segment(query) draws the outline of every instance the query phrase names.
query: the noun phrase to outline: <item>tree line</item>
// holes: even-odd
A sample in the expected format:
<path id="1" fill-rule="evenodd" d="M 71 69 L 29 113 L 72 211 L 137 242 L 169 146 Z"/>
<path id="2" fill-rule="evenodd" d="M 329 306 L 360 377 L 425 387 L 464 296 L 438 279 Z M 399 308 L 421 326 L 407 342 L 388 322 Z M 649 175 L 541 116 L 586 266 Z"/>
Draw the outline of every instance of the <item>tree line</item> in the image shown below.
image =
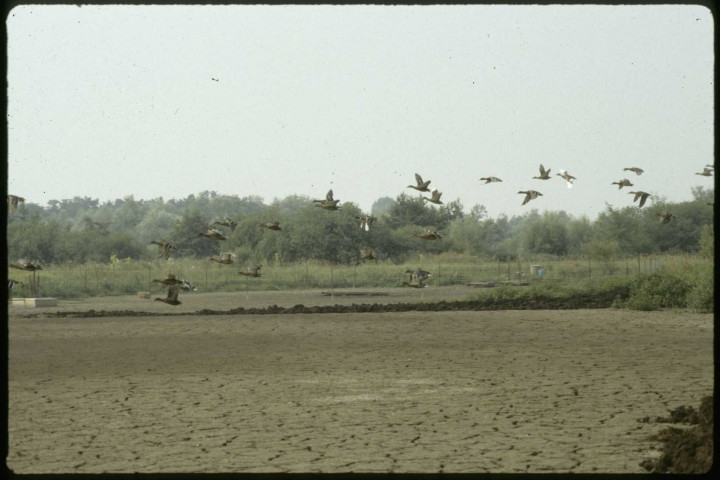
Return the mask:
<path id="1" fill-rule="evenodd" d="M 692 200 L 676 203 L 660 198 L 641 209 L 635 206 L 616 208 L 609 205 L 592 221 L 585 216 L 575 217 L 563 211 L 540 211 L 533 209 L 520 216 L 489 218 L 483 205 L 474 205 L 468 213 L 458 199 L 441 206 L 428 205 L 418 196 L 403 193 L 394 198 L 382 197 L 372 205 L 372 215 L 377 218 L 368 232 L 361 230 L 358 218 L 364 213 L 352 202 L 342 203 L 339 212 L 313 208 L 312 199 L 305 196 L 292 195 L 266 203 L 258 196 L 241 197 L 208 191 L 181 199 L 136 200 L 131 196 L 106 203 L 87 197 L 50 201 L 45 207 L 29 202 L 21 205 L 7 221 L 8 260 L 26 259 L 46 264 L 70 262 L 107 262 L 111 258 L 156 259 L 159 251 L 150 241 L 163 240 L 174 244 L 174 256 L 208 257 L 224 252 L 234 253 L 240 261 L 270 261 L 293 262 L 313 259 L 341 264 L 358 263 L 360 248 L 373 247 L 377 259 L 400 263 L 417 256 L 454 252 L 475 256 L 482 260 L 508 261 L 531 255 L 551 257 L 580 256 L 606 260 L 641 254 L 672 253 L 699 253 L 713 255 L 713 212 L 714 190 L 699 186 L 692 189 Z M 227 241 L 212 241 L 197 234 L 216 227 L 227 234 Z M 427 228 L 442 233 L 442 240 L 426 241 L 412 236 Z M 212 224 L 226 217 L 238 222 L 234 231 Z M 283 231 L 268 231 L 257 224 L 278 220 Z M 658 214 L 664 211 L 672 212 L 677 217 L 667 224 L 660 224 Z"/>

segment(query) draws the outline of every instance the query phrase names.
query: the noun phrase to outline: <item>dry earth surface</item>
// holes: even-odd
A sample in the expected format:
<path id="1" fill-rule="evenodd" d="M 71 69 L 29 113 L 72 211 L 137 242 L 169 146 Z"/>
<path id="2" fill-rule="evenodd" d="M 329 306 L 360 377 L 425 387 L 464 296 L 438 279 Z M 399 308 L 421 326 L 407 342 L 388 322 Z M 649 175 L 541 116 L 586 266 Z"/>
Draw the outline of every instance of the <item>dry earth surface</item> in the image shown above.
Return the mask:
<path id="1" fill-rule="evenodd" d="M 640 462 L 659 455 L 660 444 L 648 438 L 668 425 L 638 422 L 641 417 L 665 415 L 679 405 L 696 405 L 713 390 L 713 316 L 680 312 L 640 312 L 617 310 L 432 312 L 215 316 L 64 318 L 22 318 L 21 313 L 47 309 L 9 308 L 9 467 L 17 473 L 193 472 L 645 472 Z M 128 297 L 84 300 L 50 310 L 125 309 L 174 308 L 160 303 Z M 185 294 L 180 308 L 233 308 L 245 294 Z M 308 301 L 308 292 L 249 292 L 258 305 L 320 304 L 326 297 Z M 387 297 L 358 298 L 336 296 L 327 303 L 378 302 Z"/>

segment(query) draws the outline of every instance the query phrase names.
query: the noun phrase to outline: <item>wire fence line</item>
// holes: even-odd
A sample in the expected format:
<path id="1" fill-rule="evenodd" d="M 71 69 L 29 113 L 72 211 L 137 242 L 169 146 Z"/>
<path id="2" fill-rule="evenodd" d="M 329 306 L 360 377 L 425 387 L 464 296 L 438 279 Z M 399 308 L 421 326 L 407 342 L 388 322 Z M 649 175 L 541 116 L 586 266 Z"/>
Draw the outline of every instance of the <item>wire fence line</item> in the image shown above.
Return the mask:
<path id="1" fill-rule="evenodd" d="M 461 263 L 444 263 L 429 261 L 414 264 L 368 263 L 357 265 L 337 265 L 307 262 L 289 264 L 271 263 L 262 266 L 262 277 L 248 277 L 237 274 L 245 265 L 226 265 L 199 259 L 175 259 L 147 261 L 116 261 L 109 263 L 66 264 L 47 267 L 43 270 L 34 272 L 15 272 L 12 277 L 25 283 L 15 287 L 13 296 L 70 298 L 93 296 L 133 294 L 139 291 L 160 292 L 163 285 L 152 281 L 174 273 L 176 278 L 188 280 L 200 291 L 210 292 L 239 291 L 395 287 L 410 279 L 407 271 L 421 267 L 433 275 L 425 282 L 432 286 L 460 285 L 483 282 L 518 281 L 531 282 L 579 280 L 589 278 L 623 277 L 635 274 L 677 270 L 690 267 L 700 262 L 713 262 L 695 255 L 640 256 L 602 262 L 591 259 L 561 259 L 557 260 Z"/>

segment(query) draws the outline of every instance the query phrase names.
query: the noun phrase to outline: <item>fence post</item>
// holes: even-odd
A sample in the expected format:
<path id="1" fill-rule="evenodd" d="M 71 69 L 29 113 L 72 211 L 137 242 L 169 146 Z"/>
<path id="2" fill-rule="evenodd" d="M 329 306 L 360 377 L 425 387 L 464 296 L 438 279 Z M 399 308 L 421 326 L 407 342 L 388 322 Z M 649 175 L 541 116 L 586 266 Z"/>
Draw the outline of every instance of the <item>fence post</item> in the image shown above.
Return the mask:
<path id="1" fill-rule="evenodd" d="M 330 266 L 331 274 L 331 300 L 335 301 L 334 300 L 334 270 L 332 262 Z"/>
<path id="2" fill-rule="evenodd" d="M 590 279 L 592 275 L 591 264 L 591 260 L 589 256 L 588 258 L 588 267 L 589 275 Z"/>
<path id="3" fill-rule="evenodd" d="M 627 256 L 626 258 L 626 276 L 630 275 L 629 274 L 629 262 Z"/>
<path id="4" fill-rule="evenodd" d="M 441 280 L 441 265 L 438 265 L 438 277 L 437 286 L 440 286 Z M 423 291 L 422 293 L 424 293 Z"/>

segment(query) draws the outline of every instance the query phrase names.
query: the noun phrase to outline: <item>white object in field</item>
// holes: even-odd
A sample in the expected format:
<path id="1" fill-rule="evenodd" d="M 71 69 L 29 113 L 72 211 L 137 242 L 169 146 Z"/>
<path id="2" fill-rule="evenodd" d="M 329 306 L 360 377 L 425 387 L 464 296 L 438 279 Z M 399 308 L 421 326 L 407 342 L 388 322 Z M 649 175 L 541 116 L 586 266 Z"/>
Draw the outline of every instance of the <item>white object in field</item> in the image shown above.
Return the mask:
<path id="1" fill-rule="evenodd" d="M 41 298 L 12 298 L 12 306 L 35 307 L 52 307 L 57 306 L 58 301 L 57 298 L 47 297 Z"/>

